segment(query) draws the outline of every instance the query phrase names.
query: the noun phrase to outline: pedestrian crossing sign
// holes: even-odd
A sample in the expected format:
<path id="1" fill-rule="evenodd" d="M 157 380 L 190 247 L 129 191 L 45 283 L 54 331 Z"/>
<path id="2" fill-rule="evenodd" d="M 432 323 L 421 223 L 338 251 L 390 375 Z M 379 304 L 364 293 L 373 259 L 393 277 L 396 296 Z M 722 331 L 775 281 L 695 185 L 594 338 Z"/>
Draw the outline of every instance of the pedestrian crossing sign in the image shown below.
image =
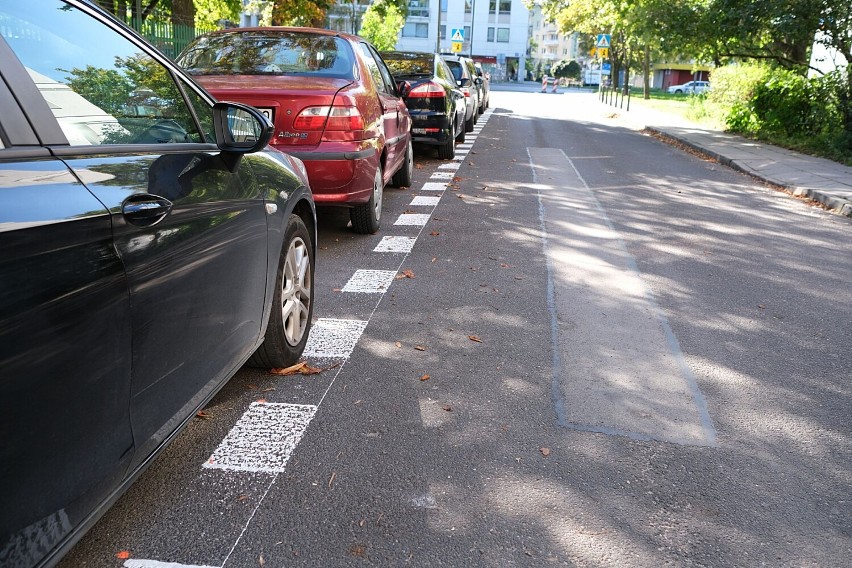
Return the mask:
<path id="1" fill-rule="evenodd" d="M 595 44 L 597 48 L 603 48 L 607 49 L 611 47 L 611 34 L 598 34 L 597 37 L 596 44 Z"/>
<path id="2" fill-rule="evenodd" d="M 451 52 L 454 53 L 462 53 L 463 43 L 459 41 L 453 41 L 451 44 Z"/>
<path id="3" fill-rule="evenodd" d="M 464 40 L 464 30 L 462 29 L 452 29 L 451 41 L 454 42 L 463 42 Z"/>

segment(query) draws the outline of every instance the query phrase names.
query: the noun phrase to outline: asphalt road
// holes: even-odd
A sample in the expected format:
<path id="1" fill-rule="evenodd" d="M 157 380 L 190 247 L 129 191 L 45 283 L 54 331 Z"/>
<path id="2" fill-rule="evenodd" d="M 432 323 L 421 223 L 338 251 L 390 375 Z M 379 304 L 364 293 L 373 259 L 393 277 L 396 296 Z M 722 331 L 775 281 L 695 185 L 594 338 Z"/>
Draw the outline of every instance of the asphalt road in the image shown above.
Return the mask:
<path id="1" fill-rule="evenodd" d="M 61 567 L 442 566 L 846 566 L 852 555 L 852 395 L 849 358 L 852 328 L 852 222 L 756 184 L 749 178 L 632 130 L 591 95 L 493 92 L 491 113 L 456 172 L 427 150 L 418 152 L 412 188 L 386 188 L 382 231 L 374 237 L 351 234 L 342 211 L 322 211 L 316 277 L 317 341 L 313 334 L 309 362 L 325 371 L 315 375 L 280 377 L 244 368 L 64 560 Z"/>

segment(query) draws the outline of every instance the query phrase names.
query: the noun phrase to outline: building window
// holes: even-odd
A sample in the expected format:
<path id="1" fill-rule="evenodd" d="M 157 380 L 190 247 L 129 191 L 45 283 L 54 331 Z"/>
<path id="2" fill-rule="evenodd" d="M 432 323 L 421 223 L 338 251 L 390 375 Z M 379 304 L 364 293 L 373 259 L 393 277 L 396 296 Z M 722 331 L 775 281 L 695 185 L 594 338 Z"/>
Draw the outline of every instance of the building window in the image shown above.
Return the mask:
<path id="1" fill-rule="evenodd" d="M 470 14 L 472 11 L 472 0 L 465 0 L 465 14 Z"/>
<path id="2" fill-rule="evenodd" d="M 511 14 L 511 8 L 512 0 L 499 0 L 499 12 L 502 14 Z"/>
<path id="3" fill-rule="evenodd" d="M 408 15 L 416 17 L 422 17 L 429 18 L 429 6 L 430 0 L 409 0 L 409 8 Z"/>
<path id="4" fill-rule="evenodd" d="M 440 0 L 440 6 L 441 12 L 447 12 L 447 10 L 448 0 Z"/>
<path id="5" fill-rule="evenodd" d="M 439 28 L 439 38 L 442 40 L 446 39 L 446 25 L 442 24 Z"/>
<path id="6" fill-rule="evenodd" d="M 402 36 L 405 37 L 428 38 L 428 23 L 415 23 L 406 23 L 402 31 Z"/>
<path id="7" fill-rule="evenodd" d="M 470 40 L 471 42 L 471 27 L 469 26 L 464 26 L 463 35 L 464 33 L 464 40 L 469 42 Z"/>
<path id="8" fill-rule="evenodd" d="M 509 41 L 509 34 L 510 28 L 497 28 L 497 32 L 496 39 L 497 42 L 501 42 L 508 43 Z"/>
<path id="9" fill-rule="evenodd" d="M 493 27 L 488 27 L 487 32 L 487 41 L 490 42 L 494 42 L 495 40 L 495 28 Z"/>

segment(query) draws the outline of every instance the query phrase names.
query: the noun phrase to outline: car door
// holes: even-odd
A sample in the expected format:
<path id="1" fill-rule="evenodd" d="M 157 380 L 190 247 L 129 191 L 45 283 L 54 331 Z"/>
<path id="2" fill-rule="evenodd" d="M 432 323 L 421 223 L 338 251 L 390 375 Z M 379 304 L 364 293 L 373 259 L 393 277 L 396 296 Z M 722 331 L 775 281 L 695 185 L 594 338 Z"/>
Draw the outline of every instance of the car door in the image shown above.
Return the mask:
<path id="1" fill-rule="evenodd" d="M 34 28 L 22 59 L 60 123 L 64 136 L 53 139 L 50 147 L 110 212 L 115 247 L 124 265 L 130 297 L 130 318 L 133 342 L 130 417 L 137 449 L 132 466 L 142 461 L 182 423 L 247 358 L 260 337 L 267 270 L 266 206 L 246 160 L 224 161 L 212 142 L 212 105 L 164 59 L 134 41 L 128 33 L 83 3 L 46 0 L 49 9 L 35 11 L 21 7 L 18 15 Z"/>
<path id="2" fill-rule="evenodd" d="M 361 48 L 377 90 L 383 111 L 383 122 L 385 134 L 385 142 L 387 154 L 385 177 L 386 179 L 399 169 L 404 158 L 410 137 L 410 117 L 402 100 L 399 96 L 390 71 L 379 55 L 371 45 L 365 42 L 361 42 Z"/>
<path id="3" fill-rule="evenodd" d="M 129 409 L 131 382 L 130 299 L 123 265 L 113 245 L 111 215 L 60 159 L 55 158 L 40 140 L 62 135 L 55 118 L 5 38 L 23 31 L 18 22 L 5 17 L 10 3 L 0 4 L 0 129 L 0 505 L 0 566 L 31 566 L 64 537 L 88 514 L 87 507 L 107 496 L 126 472 L 134 448 Z"/>

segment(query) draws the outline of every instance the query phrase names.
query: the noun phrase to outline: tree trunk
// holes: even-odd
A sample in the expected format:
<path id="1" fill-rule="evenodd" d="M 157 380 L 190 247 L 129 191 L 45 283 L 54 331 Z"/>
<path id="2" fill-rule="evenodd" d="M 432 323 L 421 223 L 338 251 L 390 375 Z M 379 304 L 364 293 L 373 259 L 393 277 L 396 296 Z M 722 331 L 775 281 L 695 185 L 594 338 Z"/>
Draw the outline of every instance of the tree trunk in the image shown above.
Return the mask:
<path id="1" fill-rule="evenodd" d="M 650 48 L 647 43 L 644 48 L 643 67 L 643 97 L 646 101 L 650 99 Z"/>
<path id="2" fill-rule="evenodd" d="M 173 25 L 182 25 L 190 27 L 195 27 L 195 6 L 193 0 L 172 0 L 172 21 Z"/>

